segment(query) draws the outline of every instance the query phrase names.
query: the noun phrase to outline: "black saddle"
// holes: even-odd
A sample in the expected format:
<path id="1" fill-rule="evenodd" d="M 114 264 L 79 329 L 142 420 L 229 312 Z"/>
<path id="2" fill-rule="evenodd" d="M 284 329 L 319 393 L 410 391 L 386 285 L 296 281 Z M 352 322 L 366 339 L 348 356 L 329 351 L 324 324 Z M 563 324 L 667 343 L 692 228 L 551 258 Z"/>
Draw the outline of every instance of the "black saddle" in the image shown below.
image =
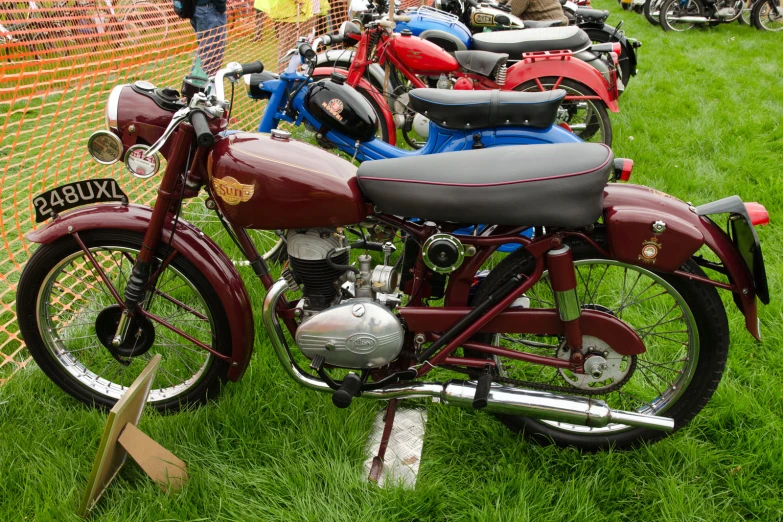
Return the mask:
<path id="1" fill-rule="evenodd" d="M 588 48 L 592 42 L 589 36 L 577 26 L 570 26 L 504 31 L 486 32 L 473 35 L 473 48 L 479 50 L 501 53 L 507 53 L 512 60 L 520 60 L 523 53 L 539 51 L 569 50 L 573 52 L 578 52 Z"/>
<path id="2" fill-rule="evenodd" d="M 530 29 L 535 28 L 540 28 L 555 27 L 563 25 L 563 20 L 523 20 L 524 28 Z"/>
<path id="3" fill-rule="evenodd" d="M 577 18 L 580 18 L 588 22 L 602 22 L 606 20 L 610 14 L 609 11 L 596 9 L 584 8 L 577 8 L 575 14 Z"/>
<path id="4" fill-rule="evenodd" d="M 571 143 L 557 144 L 513 146 L 366 162 L 359 167 L 357 174 L 359 185 L 366 196 L 381 212 L 401 216 L 413 216 L 427 220 L 474 224 L 479 223 L 506 225 L 581 227 L 594 223 L 602 214 L 604 188 L 613 170 L 613 152 L 604 144 Z"/>
<path id="5" fill-rule="evenodd" d="M 497 68 L 505 65 L 508 60 L 508 54 L 495 53 L 483 51 L 474 51 L 458 51 L 454 52 L 455 58 L 461 67 L 469 71 L 486 76 L 490 76 L 495 72 Z"/>
<path id="6" fill-rule="evenodd" d="M 438 125 L 453 129 L 477 129 L 491 127 L 518 126 L 526 126 L 538 128 L 545 128 L 554 124 L 560 104 L 566 95 L 566 91 L 558 89 L 550 91 L 529 93 L 508 91 L 486 90 L 415 89 L 408 92 L 411 108 L 427 117 Z"/>

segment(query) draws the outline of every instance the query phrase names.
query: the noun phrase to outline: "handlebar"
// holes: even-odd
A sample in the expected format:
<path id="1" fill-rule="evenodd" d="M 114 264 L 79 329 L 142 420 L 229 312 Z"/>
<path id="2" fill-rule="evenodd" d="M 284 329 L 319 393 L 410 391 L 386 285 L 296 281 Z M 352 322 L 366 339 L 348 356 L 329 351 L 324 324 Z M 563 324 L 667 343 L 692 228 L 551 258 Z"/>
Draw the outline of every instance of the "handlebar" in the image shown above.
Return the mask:
<path id="1" fill-rule="evenodd" d="M 205 114 L 200 110 L 196 110 L 190 114 L 190 121 L 196 134 L 196 140 L 199 147 L 211 147 L 214 142 L 214 136 L 209 127 Z M 260 69 L 264 69 L 262 65 Z"/>
<path id="2" fill-rule="evenodd" d="M 246 64 L 241 64 L 240 66 L 242 70 L 242 75 L 252 74 L 256 74 L 264 72 L 264 64 L 259 60 Z"/>

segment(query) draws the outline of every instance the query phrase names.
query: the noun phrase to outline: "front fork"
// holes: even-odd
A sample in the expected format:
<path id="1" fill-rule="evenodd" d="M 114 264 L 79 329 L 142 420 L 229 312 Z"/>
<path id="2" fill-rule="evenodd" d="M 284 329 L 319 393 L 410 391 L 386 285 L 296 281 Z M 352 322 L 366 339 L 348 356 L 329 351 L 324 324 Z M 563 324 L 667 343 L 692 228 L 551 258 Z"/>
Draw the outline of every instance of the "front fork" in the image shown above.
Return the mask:
<path id="1" fill-rule="evenodd" d="M 564 325 L 566 344 L 571 349 L 570 361 L 573 367 L 581 367 L 584 360 L 582 352 L 582 336 L 580 324 L 581 309 L 576 290 L 577 285 L 573 255 L 571 249 L 568 245 L 564 245 L 559 248 L 547 252 L 547 265 L 556 307 L 560 318 Z"/>

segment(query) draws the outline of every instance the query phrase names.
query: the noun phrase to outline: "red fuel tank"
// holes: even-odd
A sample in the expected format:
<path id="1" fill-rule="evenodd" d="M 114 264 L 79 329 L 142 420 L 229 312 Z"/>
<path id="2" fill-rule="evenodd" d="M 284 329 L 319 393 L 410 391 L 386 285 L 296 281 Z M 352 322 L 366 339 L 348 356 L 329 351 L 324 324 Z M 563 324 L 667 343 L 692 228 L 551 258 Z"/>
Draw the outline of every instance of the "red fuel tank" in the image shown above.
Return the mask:
<path id="1" fill-rule="evenodd" d="M 367 215 L 367 207 L 356 178 L 356 167 L 349 162 L 316 147 L 290 139 L 273 138 L 270 134 L 252 133 L 237 133 L 221 139 L 213 146 L 208 159 L 209 182 L 217 205 L 229 221 L 245 228 L 270 230 L 350 225 L 361 222 Z"/>
<path id="2" fill-rule="evenodd" d="M 418 75 L 436 75 L 454 72 L 459 69 L 459 65 L 455 58 L 436 44 L 411 35 L 394 34 L 389 44 L 395 55 L 413 72 Z"/>

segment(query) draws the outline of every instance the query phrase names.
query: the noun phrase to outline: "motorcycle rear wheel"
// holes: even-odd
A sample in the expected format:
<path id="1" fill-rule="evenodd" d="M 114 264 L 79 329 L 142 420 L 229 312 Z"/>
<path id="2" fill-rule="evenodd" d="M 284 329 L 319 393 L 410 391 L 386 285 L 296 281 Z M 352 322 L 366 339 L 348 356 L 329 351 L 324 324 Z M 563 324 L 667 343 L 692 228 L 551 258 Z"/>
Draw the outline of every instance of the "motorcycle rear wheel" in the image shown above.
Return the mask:
<path id="1" fill-rule="evenodd" d="M 650 24 L 656 26 L 660 25 L 659 19 L 660 13 L 661 0 L 646 0 L 643 9 L 643 14 Z"/>
<path id="2" fill-rule="evenodd" d="M 148 403 L 162 411 L 175 411 L 187 404 L 203 403 L 217 395 L 226 379 L 228 364 L 153 321 L 142 321 L 130 329 L 127 338 L 130 342 L 117 349 L 126 364 L 120 363 L 104 344 L 107 333 L 112 336 L 116 325 L 118 306 L 100 277 L 73 237 L 67 236 L 49 244 L 41 245 L 26 264 L 18 286 L 17 313 L 19 327 L 29 352 L 43 372 L 65 392 L 88 405 L 103 408 L 111 408 L 156 353 L 164 355 L 150 392 Z M 159 277 L 156 294 L 146 297 L 143 307 L 221 353 L 231 354 L 231 333 L 226 315 L 216 291 L 189 261 L 178 254 Z M 121 296 L 142 243 L 143 235 L 121 230 L 98 230 L 82 232 L 80 236 Z M 168 253 L 163 245 L 155 255 L 158 262 Z"/>
<path id="3" fill-rule="evenodd" d="M 583 100 L 569 101 L 565 100 L 560 107 L 568 112 L 567 124 L 572 132 L 584 141 L 589 142 L 603 143 L 610 147 L 612 143 L 612 127 L 605 104 L 600 100 Z M 569 95 L 580 96 L 595 96 L 594 92 L 582 84 L 568 79 L 563 79 L 557 87 L 565 90 Z M 515 91 L 532 92 L 538 92 L 542 90 L 535 80 L 530 80 L 514 88 Z M 552 90 L 557 82 L 557 78 L 553 77 L 539 78 L 544 91 Z"/>
<path id="4" fill-rule="evenodd" d="M 775 32 L 783 30 L 783 2 L 780 0 L 759 0 L 752 6 L 751 17 L 753 24 L 758 30 Z M 780 14 L 776 14 L 776 9 Z"/>
<path id="5" fill-rule="evenodd" d="M 729 344 L 729 332 L 725 310 L 715 287 L 603 258 L 586 245 L 574 245 L 573 250 L 577 272 L 577 291 L 581 308 L 602 311 L 620 318 L 636 330 L 645 342 L 647 352 L 635 357 L 621 356 L 606 346 L 614 368 L 606 381 L 595 381 L 584 375 L 500 359 L 501 372 L 512 378 L 574 388 L 574 394 L 589 394 L 608 403 L 610 407 L 672 417 L 675 421 L 675 431 L 686 425 L 707 403 L 717 387 L 725 367 Z M 661 431 L 617 425 L 595 428 L 538 420 L 520 416 L 498 415 L 498 419 L 511 429 L 539 443 L 573 446 L 590 451 L 630 448 L 662 439 L 670 434 Z M 514 274 L 529 274 L 535 269 L 531 257 L 523 249 L 509 255 L 493 270 L 477 292 L 475 303 L 479 304 Z M 484 336 L 483 341 L 550 355 L 564 355 L 562 340 L 554 339 L 550 348 L 532 347 L 521 343 L 533 341 L 522 336 L 511 338 L 501 336 Z M 551 289 L 545 276 L 526 295 L 532 307 L 552 307 Z M 690 260 L 681 269 L 701 276 L 704 272 Z M 594 344 L 600 348 L 602 341 L 595 339 Z"/>
<path id="6" fill-rule="evenodd" d="M 693 28 L 696 24 L 689 22 L 679 22 L 673 19 L 684 15 L 705 17 L 705 8 L 701 0 L 688 0 L 684 6 L 680 6 L 680 0 L 664 0 L 660 7 L 659 21 L 664 31 L 675 31 L 679 32 L 686 31 Z"/>

